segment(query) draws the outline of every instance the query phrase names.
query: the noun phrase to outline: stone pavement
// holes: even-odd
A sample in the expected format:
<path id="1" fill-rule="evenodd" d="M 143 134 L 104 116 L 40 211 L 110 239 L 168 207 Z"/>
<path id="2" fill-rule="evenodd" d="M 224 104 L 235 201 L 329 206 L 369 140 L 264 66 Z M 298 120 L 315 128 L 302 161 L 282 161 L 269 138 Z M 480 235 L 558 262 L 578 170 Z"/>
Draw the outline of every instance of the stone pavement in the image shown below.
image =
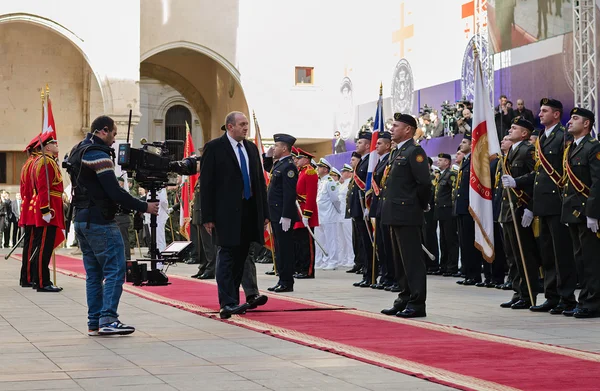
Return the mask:
<path id="1" fill-rule="evenodd" d="M 58 283 L 66 289 L 60 294 L 39 293 L 18 286 L 19 263 L 11 259 L 0 264 L 0 390 L 35 390 L 39 389 L 84 390 L 240 390 L 440 390 L 449 388 L 371 365 L 289 342 L 156 303 L 124 292 L 119 311 L 124 322 L 136 326 L 137 331 L 129 337 L 88 337 L 86 323 L 85 285 L 84 280 L 58 275 Z M 583 320 L 499 308 L 499 303 L 510 298 L 510 292 L 493 289 L 457 286 L 454 278 L 430 277 L 429 281 L 428 316 L 425 321 L 462 327 L 506 336 L 600 352 L 600 319 Z M 318 271 L 316 279 L 296 281 L 295 292 L 286 295 L 316 300 L 376 312 L 392 304 L 395 294 L 366 288 L 356 288 L 351 285 L 360 276 L 348 274 L 342 270 Z M 259 287 L 265 289 L 275 283 L 275 277 L 263 275 L 270 265 L 257 265 Z M 169 269 L 168 274 L 190 275 L 195 273 L 196 265 L 179 264 Z"/>

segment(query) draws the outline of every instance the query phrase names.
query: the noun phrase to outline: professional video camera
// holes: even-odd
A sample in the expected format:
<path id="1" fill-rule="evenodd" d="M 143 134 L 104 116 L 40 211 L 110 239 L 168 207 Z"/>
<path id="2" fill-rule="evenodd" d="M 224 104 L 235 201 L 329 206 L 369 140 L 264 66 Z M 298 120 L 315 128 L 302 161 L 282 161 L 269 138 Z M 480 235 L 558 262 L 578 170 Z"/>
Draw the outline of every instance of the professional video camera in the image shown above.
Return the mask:
<path id="1" fill-rule="evenodd" d="M 123 169 L 132 174 L 133 178 L 150 193 L 149 202 L 158 202 L 157 192 L 167 186 L 171 185 L 175 186 L 177 174 L 182 175 L 193 175 L 197 173 L 197 157 L 192 156 L 179 161 L 175 161 L 169 151 L 167 145 L 184 144 L 181 140 L 147 143 L 144 139 L 141 148 L 132 148 L 129 143 L 130 127 L 128 128 L 127 143 L 119 145 L 117 161 Z M 147 279 L 149 285 L 168 285 L 168 278 L 164 272 L 156 266 L 163 263 L 163 258 L 157 247 L 156 237 L 157 215 L 150 215 L 150 256 L 151 270 L 147 271 L 146 265 L 139 264 L 142 260 L 128 262 L 128 276 L 132 276 L 134 284 L 140 284 Z M 130 126 L 132 113 L 130 109 L 129 119 Z"/>
<path id="2" fill-rule="evenodd" d="M 457 115 L 459 111 L 456 105 L 451 104 L 449 100 L 445 100 L 441 105 L 441 114 L 444 125 L 444 131 L 446 135 L 453 135 L 457 133 L 458 127 L 456 123 L 457 119 Z"/>
<path id="3" fill-rule="evenodd" d="M 434 112 L 432 107 L 425 104 L 424 107 L 420 108 L 419 115 L 420 117 L 426 114 Z"/>

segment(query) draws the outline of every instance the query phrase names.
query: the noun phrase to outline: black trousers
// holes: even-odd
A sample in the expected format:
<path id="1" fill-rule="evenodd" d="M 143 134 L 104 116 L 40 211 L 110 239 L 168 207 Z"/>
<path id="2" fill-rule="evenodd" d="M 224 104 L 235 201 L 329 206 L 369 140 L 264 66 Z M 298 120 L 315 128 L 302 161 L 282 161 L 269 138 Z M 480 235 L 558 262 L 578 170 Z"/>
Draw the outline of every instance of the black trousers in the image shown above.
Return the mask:
<path id="1" fill-rule="evenodd" d="M 57 228 L 58 227 L 50 225 L 43 227 L 36 227 L 34 231 L 34 241 L 33 245 L 34 251 L 32 268 L 35 268 L 36 273 L 33 280 L 39 287 L 43 287 L 51 285 L 49 266 L 54 248 L 54 244 Z"/>
<path id="2" fill-rule="evenodd" d="M 588 229 L 586 224 L 573 224 L 569 223 L 569 229 L 573 242 L 573 247 L 576 255 L 580 254 L 583 264 L 583 276 L 582 287 L 578 299 L 579 300 L 578 307 L 588 309 L 595 312 L 600 311 L 600 263 L 598 257 L 600 253 L 600 238 L 590 230 Z"/>
<path id="3" fill-rule="evenodd" d="M 295 254 L 295 265 L 294 270 L 299 273 L 304 273 L 312 277 L 314 276 L 315 254 L 315 245 L 314 240 L 306 227 L 293 229 L 293 234 Z"/>
<path id="4" fill-rule="evenodd" d="M 540 263 L 538 256 L 537 245 L 531 227 L 523 228 L 520 223 L 517 224 L 524 257 L 524 261 L 527 274 L 526 277 L 522 259 L 517 240 L 514 223 L 511 221 L 503 224 L 503 228 L 505 240 L 505 244 L 510 243 L 511 248 L 514 255 L 515 265 L 518 272 L 518 276 L 513 284 L 513 288 L 521 299 L 530 299 L 527 283 L 528 276 L 532 293 L 535 298 L 539 292 L 538 271 Z M 522 221 L 520 212 L 517 216 L 517 222 Z"/>
<path id="5" fill-rule="evenodd" d="M 117 214 L 115 217 L 120 232 L 123 240 L 125 253 L 125 259 L 130 261 L 131 257 L 131 251 L 129 239 L 129 228 L 131 224 L 130 216 L 126 214 Z"/>
<path id="6" fill-rule="evenodd" d="M 352 218 L 352 243 L 354 254 L 355 254 L 354 259 L 354 263 L 355 267 L 361 268 L 365 266 L 366 261 L 365 256 L 363 245 L 359 235 L 357 226 L 356 219 Z"/>
<path id="7" fill-rule="evenodd" d="M 461 259 L 466 279 L 472 279 L 477 282 L 481 282 L 481 269 L 484 261 L 480 251 L 476 249 L 474 245 L 475 239 L 475 223 L 471 215 L 459 215 L 458 219 L 460 226 L 461 242 Z"/>
<path id="8" fill-rule="evenodd" d="M 363 280 L 370 282 L 372 281 L 373 271 L 373 249 L 372 236 L 371 232 L 373 232 L 371 222 L 363 219 L 352 219 L 356 221 L 357 234 L 362 246 L 361 250 L 363 255 L 362 256 L 365 261 L 363 271 Z M 375 257 L 375 278 L 377 278 L 378 266 L 377 261 L 377 257 Z"/>
<path id="9" fill-rule="evenodd" d="M 495 256 L 494 260 L 491 264 L 484 261 L 483 268 L 485 280 L 497 285 L 504 283 L 504 279 L 506 267 L 506 256 L 504 251 L 503 236 L 503 231 L 500 223 L 494 222 L 494 244 Z"/>
<path id="10" fill-rule="evenodd" d="M 576 302 L 574 293 L 577 281 L 577 274 L 572 242 L 568 227 L 560 222 L 560 215 L 553 216 L 542 216 L 539 218 L 540 222 L 540 250 L 543 270 L 544 272 L 544 291 L 546 299 L 550 302 L 558 304 L 561 301 L 569 305 L 574 305 Z"/>
<path id="11" fill-rule="evenodd" d="M 24 227 L 23 251 L 22 254 L 22 263 L 20 277 L 20 284 L 31 283 L 34 281 L 35 272 L 35 268 L 32 268 L 31 256 L 34 249 L 34 226 L 29 225 Z"/>
<path id="12" fill-rule="evenodd" d="M 11 231 L 12 233 L 12 237 L 13 245 L 16 244 L 16 231 L 18 230 L 18 226 L 17 222 L 13 217 L 12 219 L 8 219 L 6 220 L 6 224 L 4 230 L 4 247 L 6 248 L 10 248 L 10 247 Z"/>
<path id="13" fill-rule="evenodd" d="M 273 222 L 272 227 L 275 245 L 275 259 L 277 271 L 279 275 L 279 279 L 278 284 L 290 287 L 294 285 L 294 278 L 293 278 L 295 263 L 294 231 L 292 227 L 285 232 L 281 229 L 281 224 Z"/>
<path id="14" fill-rule="evenodd" d="M 243 275 L 245 262 L 247 257 L 250 244 L 253 239 L 251 234 L 246 227 L 252 227 L 256 226 L 256 211 L 253 199 L 242 201 L 242 206 L 240 211 L 241 217 L 241 224 L 240 241 L 238 245 L 234 246 L 222 246 L 218 247 L 216 269 L 216 279 L 218 290 L 219 303 L 221 308 L 228 305 L 239 305 L 239 290 Z"/>
<path id="15" fill-rule="evenodd" d="M 437 230 L 438 222 L 434 218 L 434 213 L 433 208 L 430 211 L 425 213 L 425 224 L 423 228 L 424 232 L 424 246 L 428 249 L 435 258 L 436 259 L 432 260 L 426 256 L 425 257 L 427 264 L 427 269 L 431 271 L 437 271 L 440 267 L 440 251 L 438 241 Z"/>
<path id="16" fill-rule="evenodd" d="M 395 273 L 394 256 L 391 239 L 390 227 L 381 223 L 381 219 L 377 218 L 376 222 L 377 238 L 376 236 L 377 248 L 377 252 L 379 256 L 379 260 L 381 271 L 381 276 L 380 283 L 386 285 L 390 285 L 396 282 Z"/>
<path id="17" fill-rule="evenodd" d="M 458 272 L 459 244 L 457 221 L 457 219 L 453 217 L 454 218 L 439 221 L 440 233 L 440 245 L 441 249 L 440 268 L 442 272 L 454 274 Z"/>
<path id="18" fill-rule="evenodd" d="M 415 226 L 391 226 L 392 239 L 397 250 L 394 257 L 396 272 L 399 283 L 402 290 L 395 301 L 394 306 L 399 307 L 400 302 L 407 303 L 407 308 L 411 308 L 419 311 L 425 309 L 427 290 L 426 284 L 427 270 L 421 246 L 422 242 L 422 232 L 421 227 Z"/>

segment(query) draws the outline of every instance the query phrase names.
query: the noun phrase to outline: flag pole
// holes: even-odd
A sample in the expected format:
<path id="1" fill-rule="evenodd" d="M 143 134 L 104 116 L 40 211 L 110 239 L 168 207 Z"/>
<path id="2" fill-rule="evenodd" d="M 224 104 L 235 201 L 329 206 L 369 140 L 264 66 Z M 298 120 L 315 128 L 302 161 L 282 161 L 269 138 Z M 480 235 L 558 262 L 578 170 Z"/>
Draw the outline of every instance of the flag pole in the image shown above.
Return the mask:
<path id="1" fill-rule="evenodd" d="M 276 259 L 274 251 L 274 240 L 272 230 L 271 222 L 269 222 L 268 225 L 269 237 L 271 245 L 270 248 L 272 256 L 273 264 L 273 270 L 275 274 L 277 274 Z"/>
<path id="2" fill-rule="evenodd" d="M 372 249 L 373 247 L 372 262 L 372 284 L 375 284 L 376 278 L 376 270 L 375 272 L 376 266 L 376 260 L 378 256 L 376 249 L 377 249 L 376 238 L 377 234 L 376 223 L 376 219 L 372 219 L 373 231 L 373 242 Z"/>

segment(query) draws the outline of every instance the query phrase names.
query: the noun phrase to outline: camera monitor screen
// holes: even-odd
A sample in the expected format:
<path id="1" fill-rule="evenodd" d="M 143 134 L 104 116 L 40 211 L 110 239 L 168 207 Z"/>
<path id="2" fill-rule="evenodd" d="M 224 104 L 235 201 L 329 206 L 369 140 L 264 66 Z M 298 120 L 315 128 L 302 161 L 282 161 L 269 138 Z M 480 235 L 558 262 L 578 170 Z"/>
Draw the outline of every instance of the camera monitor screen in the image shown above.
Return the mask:
<path id="1" fill-rule="evenodd" d="M 487 16 L 489 24 L 489 34 L 493 51 L 497 53 L 533 43 L 545 39 L 572 32 L 573 28 L 572 1 L 540 0 L 536 1 L 508 0 L 487 0 Z"/>

